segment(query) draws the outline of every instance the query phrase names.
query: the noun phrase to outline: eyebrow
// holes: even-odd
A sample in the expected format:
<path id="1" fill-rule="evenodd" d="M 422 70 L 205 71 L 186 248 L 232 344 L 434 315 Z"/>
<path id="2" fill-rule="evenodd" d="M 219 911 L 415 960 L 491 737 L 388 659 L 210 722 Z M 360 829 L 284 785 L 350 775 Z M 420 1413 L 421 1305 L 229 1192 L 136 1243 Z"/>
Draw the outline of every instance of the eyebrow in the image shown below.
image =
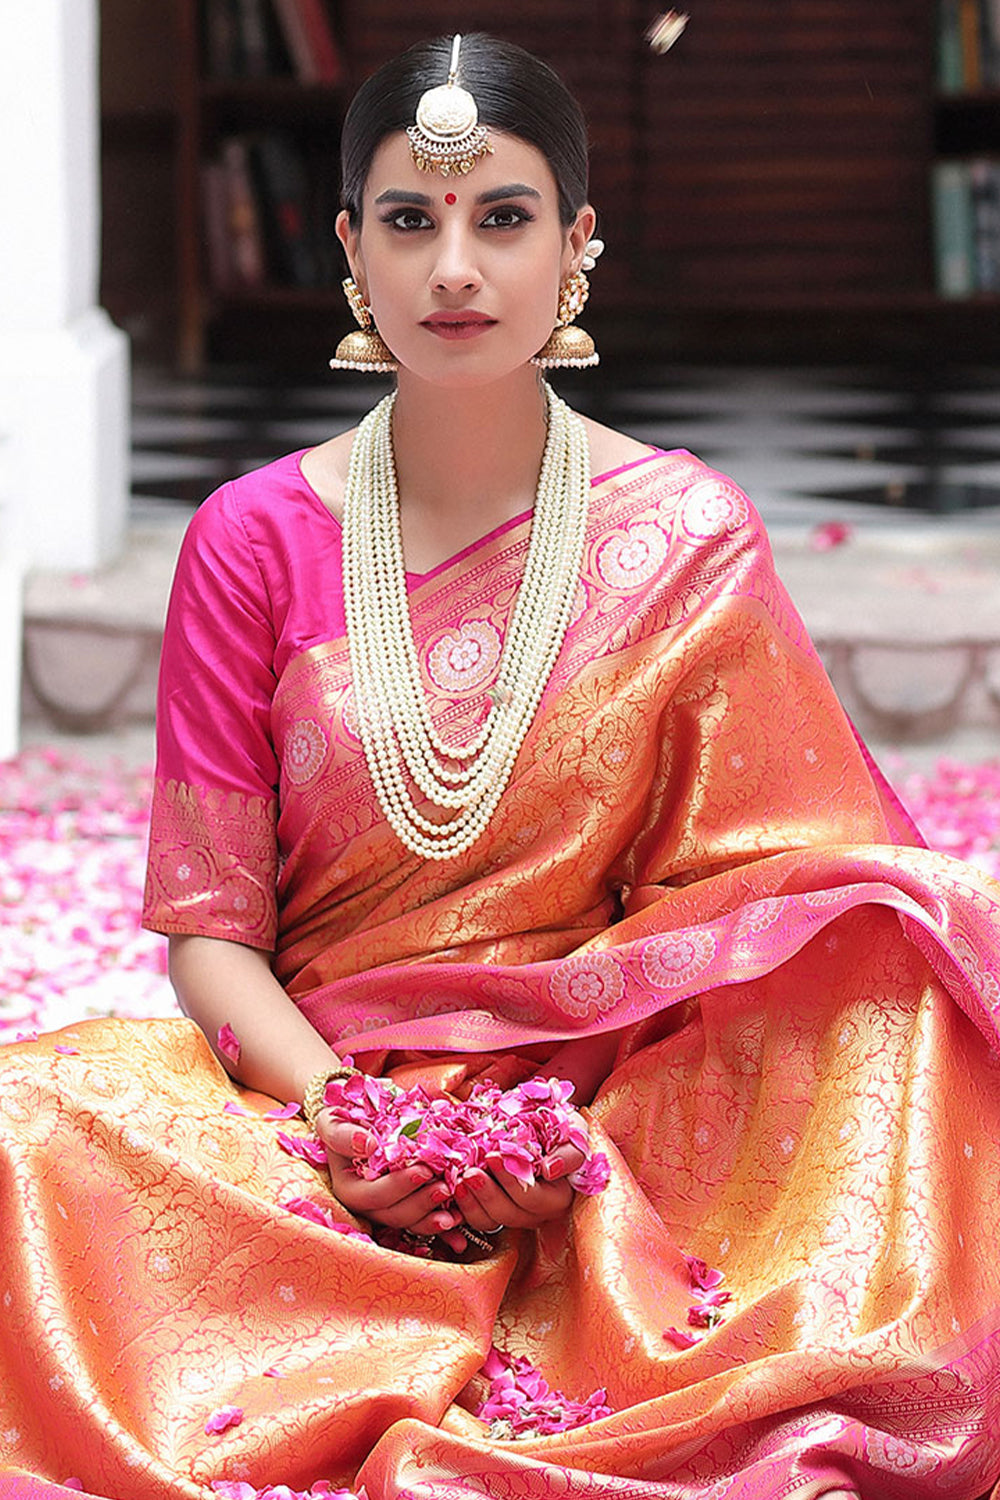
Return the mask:
<path id="1" fill-rule="evenodd" d="M 521 182 L 501 186 L 478 195 L 475 201 L 480 205 L 484 205 L 515 197 L 528 197 L 540 200 L 541 194 L 534 188 Z M 423 207 L 432 207 L 433 200 L 429 195 L 414 191 L 395 189 L 387 189 L 375 199 L 376 205 L 391 204 L 405 204 Z"/>

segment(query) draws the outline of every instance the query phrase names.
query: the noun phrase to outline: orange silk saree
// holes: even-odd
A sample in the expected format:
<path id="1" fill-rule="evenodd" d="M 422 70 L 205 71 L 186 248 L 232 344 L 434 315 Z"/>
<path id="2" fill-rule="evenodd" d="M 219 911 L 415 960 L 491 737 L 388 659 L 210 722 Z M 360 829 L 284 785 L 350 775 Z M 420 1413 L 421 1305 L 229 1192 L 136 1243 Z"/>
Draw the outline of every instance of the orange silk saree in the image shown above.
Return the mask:
<path id="1" fill-rule="evenodd" d="M 365 1489 L 371 1500 L 574 1495 L 743 1500 L 851 1494 L 878 1500 L 974 1500 L 1000 1476 L 1000 1060 L 1000 888 L 922 846 L 851 731 L 772 566 L 760 523 L 740 490 L 688 454 L 656 454 L 596 481 L 575 619 L 501 806 L 484 839 L 457 860 L 426 866 L 398 845 L 374 801 L 356 731 L 339 590 L 339 532 L 290 457 L 224 489 L 199 511 L 182 555 L 166 637 L 146 921 L 159 930 L 234 938 L 274 951 L 275 971 L 316 1027 L 368 1069 L 459 1090 L 483 1075 L 505 1084 L 531 1075 L 565 1038 L 614 1032 L 618 1057 L 588 1116 L 613 1169 L 609 1187 L 536 1235 L 505 1231 L 489 1253 L 421 1260 L 301 1220 L 281 1206 L 292 1195 L 333 1206 L 321 1172 L 280 1149 L 269 1102 L 231 1084 L 190 1022 L 92 1022 L 5 1051 L 0 1128 L 4 1212 L 0 1496 L 66 1496 L 70 1476 L 96 1497 L 209 1500 L 213 1479 L 306 1489 L 318 1479 Z M 415 635 L 435 717 L 457 739 L 484 715 L 531 522 L 523 516 L 409 586 Z M 498 1439 L 477 1416 L 489 1346 L 529 1359 L 551 1384 L 577 1400 L 603 1386 L 612 1415 L 554 1436 Z M 688 1255 L 721 1271 L 730 1298 L 716 1327 L 691 1329 Z M 207 1416 L 229 1402 L 244 1412 L 239 1425 L 208 1435 Z"/>

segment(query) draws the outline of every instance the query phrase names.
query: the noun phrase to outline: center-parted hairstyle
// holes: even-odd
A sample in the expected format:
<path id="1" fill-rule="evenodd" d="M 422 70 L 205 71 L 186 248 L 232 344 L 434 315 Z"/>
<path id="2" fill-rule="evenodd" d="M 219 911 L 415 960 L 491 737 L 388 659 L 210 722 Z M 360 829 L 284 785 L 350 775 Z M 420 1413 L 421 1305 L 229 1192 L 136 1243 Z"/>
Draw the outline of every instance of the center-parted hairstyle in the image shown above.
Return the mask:
<path id="1" fill-rule="evenodd" d="M 516 44 L 481 33 L 463 34 L 457 82 L 475 97 L 480 123 L 518 137 L 537 148 L 548 162 L 558 185 L 560 220 L 570 226 L 588 197 L 588 158 L 586 124 L 580 107 L 559 76 L 546 64 Z M 363 190 L 375 152 L 384 138 L 413 124 L 419 99 L 426 91 L 447 82 L 453 38 L 441 37 L 415 45 L 384 65 L 361 85 L 347 112 L 341 137 L 342 201 L 354 228 L 360 227 Z"/>

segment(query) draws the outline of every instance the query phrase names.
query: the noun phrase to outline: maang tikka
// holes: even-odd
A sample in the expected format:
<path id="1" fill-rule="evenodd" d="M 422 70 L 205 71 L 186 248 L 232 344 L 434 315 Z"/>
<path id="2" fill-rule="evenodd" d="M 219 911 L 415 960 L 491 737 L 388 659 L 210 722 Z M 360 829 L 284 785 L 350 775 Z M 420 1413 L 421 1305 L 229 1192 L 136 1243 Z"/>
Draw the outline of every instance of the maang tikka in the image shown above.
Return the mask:
<path id="1" fill-rule="evenodd" d="M 464 175 L 471 171 L 481 157 L 493 152 L 487 128 L 478 123 L 478 107 L 472 94 L 457 84 L 461 35 L 455 35 L 453 42 L 448 78 L 445 84 L 426 91 L 418 102 L 414 124 L 407 131 L 413 161 L 420 171 Z"/>

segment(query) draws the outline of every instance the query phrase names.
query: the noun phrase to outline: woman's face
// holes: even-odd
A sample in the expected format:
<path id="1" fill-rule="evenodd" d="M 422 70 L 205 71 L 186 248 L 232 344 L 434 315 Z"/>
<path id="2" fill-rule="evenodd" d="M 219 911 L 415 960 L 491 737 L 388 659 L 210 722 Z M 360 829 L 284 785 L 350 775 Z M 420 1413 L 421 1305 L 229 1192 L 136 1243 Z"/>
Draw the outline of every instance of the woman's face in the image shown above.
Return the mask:
<path id="1" fill-rule="evenodd" d="M 386 137 L 374 156 L 365 187 L 360 232 L 353 231 L 344 212 L 336 224 L 355 278 L 380 332 L 402 366 L 431 383 L 456 386 L 491 382 L 526 364 L 543 345 L 554 327 L 560 287 L 579 266 L 596 218 L 588 204 L 568 230 L 559 221 L 557 182 L 542 152 L 517 137 L 492 130 L 493 154 L 482 157 L 468 175 L 455 177 L 418 171 L 403 132 Z"/>

